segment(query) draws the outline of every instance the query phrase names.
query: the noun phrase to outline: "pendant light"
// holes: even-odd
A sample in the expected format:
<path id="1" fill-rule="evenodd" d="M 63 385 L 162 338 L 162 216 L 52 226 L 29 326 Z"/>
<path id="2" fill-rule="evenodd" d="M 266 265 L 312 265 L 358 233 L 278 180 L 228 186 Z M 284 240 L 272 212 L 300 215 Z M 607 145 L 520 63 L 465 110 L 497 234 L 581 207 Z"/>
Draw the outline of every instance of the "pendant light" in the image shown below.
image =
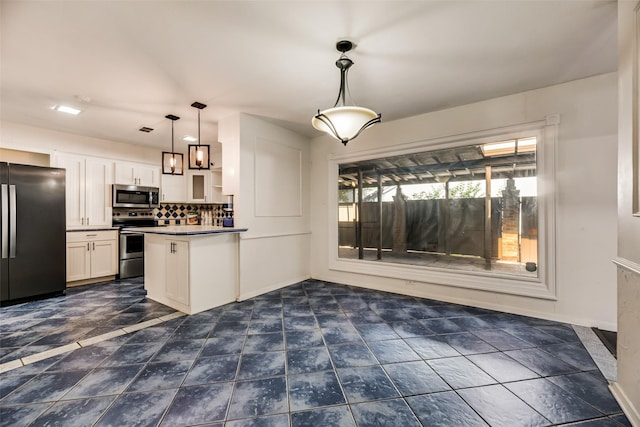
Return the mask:
<path id="1" fill-rule="evenodd" d="M 180 117 L 170 114 L 164 117 L 171 120 L 171 153 L 163 152 L 163 160 L 162 164 L 163 168 L 163 174 L 174 174 L 183 175 L 182 153 L 176 153 L 174 147 L 174 122 L 180 119 Z"/>
<path id="2" fill-rule="evenodd" d="M 208 106 L 204 104 L 196 101 L 190 105 L 198 110 L 198 138 L 197 145 L 189 145 L 189 169 L 209 169 L 209 145 L 201 145 L 200 118 L 200 111 Z"/>
<path id="3" fill-rule="evenodd" d="M 353 61 L 346 56 L 346 52 L 350 51 L 354 46 L 352 42 L 348 40 L 341 40 L 336 45 L 337 50 L 343 53 L 336 62 L 336 66 L 340 69 L 341 79 L 339 93 L 334 107 L 322 111 L 318 110 L 318 114 L 312 118 L 312 124 L 315 129 L 325 132 L 342 142 L 345 145 L 351 140 L 355 138 L 364 130 L 381 121 L 381 114 L 375 112 L 367 108 L 346 104 L 346 93 L 348 89 L 347 75 L 349 68 L 353 65 Z"/>

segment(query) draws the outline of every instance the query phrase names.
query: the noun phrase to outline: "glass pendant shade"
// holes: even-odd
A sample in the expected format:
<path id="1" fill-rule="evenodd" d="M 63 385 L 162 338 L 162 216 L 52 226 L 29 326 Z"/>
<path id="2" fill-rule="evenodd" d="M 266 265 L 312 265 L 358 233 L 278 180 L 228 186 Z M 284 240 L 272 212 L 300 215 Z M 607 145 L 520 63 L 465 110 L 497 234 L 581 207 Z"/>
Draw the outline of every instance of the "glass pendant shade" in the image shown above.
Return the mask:
<path id="1" fill-rule="evenodd" d="M 203 151 L 199 149 L 196 152 L 196 164 L 199 166 L 201 166 L 203 161 Z"/>
<path id="2" fill-rule="evenodd" d="M 317 115 L 313 117 L 312 124 L 315 129 L 328 133 L 345 144 L 359 135 L 364 130 L 376 123 L 380 122 L 380 115 L 367 108 L 355 106 L 342 106 L 340 107 L 334 107 L 323 111 L 319 111 Z"/>
<path id="3" fill-rule="evenodd" d="M 334 107 L 322 111 L 318 110 L 318 114 L 312 118 L 312 126 L 316 129 L 327 133 L 333 137 L 339 140 L 345 145 L 351 140 L 355 138 L 364 130 L 381 121 L 381 115 L 370 109 L 353 105 L 346 105 L 346 94 L 348 90 L 347 73 L 353 62 L 344 53 L 352 49 L 353 43 L 347 40 L 342 40 L 337 43 L 336 47 L 342 54 L 336 62 L 336 66 L 340 69 L 341 77 L 339 93 Z"/>

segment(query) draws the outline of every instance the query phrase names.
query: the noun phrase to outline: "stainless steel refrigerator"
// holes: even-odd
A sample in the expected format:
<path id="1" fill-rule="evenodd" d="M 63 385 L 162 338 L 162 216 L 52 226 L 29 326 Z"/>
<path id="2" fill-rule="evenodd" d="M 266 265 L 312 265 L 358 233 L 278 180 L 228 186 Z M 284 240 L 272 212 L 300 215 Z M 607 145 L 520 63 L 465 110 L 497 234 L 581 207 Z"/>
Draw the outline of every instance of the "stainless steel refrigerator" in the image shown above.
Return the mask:
<path id="1" fill-rule="evenodd" d="M 65 170 L 0 162 L 0 208 L 2 217 L 0 231 L 1 252 L 0 273 L 0 303 L 5 304 L 43 296 L 63 293 L 66 288 L 66 227 L 65 204 Z"/>

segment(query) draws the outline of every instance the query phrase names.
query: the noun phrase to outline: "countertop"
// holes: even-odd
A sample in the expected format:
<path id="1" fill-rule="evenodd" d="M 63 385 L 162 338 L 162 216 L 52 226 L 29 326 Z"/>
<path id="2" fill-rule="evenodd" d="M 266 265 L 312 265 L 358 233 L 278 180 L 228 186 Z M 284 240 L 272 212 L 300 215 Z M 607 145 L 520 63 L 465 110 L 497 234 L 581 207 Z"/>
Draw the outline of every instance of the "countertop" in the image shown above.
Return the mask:
<path id="1" fill-rule="evenodd" d="M 123 231 L 144 233 L 149 234 L 176 235 L 190 236 L 205 235 L 228 233 L 236 233 L 245 232 L 249 229 L 245 228 L 222 227 L 218 226 L 192 225 L 180 225 L 178 226 L 139 227 L 125 227 Z"/>

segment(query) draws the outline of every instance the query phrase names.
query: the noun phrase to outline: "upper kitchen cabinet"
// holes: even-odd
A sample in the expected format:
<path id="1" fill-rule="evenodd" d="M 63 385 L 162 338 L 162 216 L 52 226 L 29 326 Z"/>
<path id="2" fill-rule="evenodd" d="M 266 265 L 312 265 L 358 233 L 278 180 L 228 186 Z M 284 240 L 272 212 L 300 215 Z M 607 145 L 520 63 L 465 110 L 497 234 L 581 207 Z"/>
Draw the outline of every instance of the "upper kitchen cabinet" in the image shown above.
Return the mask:
<path id="1" fill-rule="evenodd" d="M 57 167 L 66 169 L 66 206 L 67 228 L 79 228 L 95 226 L 111 226 L 110 188 L 113 181 L 112 172 L 114 163 L 110 160 L 60 153 L 54 157 L 54 162 Z"/>
<path id="2" fill-rule="evenodd" d="M 161 191 L 160 202 L 186 202 L 187 198 L 187 184 L 185 175 L 175 175 L 163 174 L 161 177 Z"/>
<path id="3" fill-rule="evenodd" d="M 115 184 L 132 185 L 137 185 L 155 187 L 160 187 L 160 169 L 161 168 L 145 164 L 129 162 L 117 162 L 115 165 Z"/>
<path id="4" fill-rule="evenodd" d="M 212 191 L 211 180 L 211 172 L 208 170 L 190 170 L 187 174 L 187 202 L 196 203 L 211 203 L 212 199 L 211 195 Z"/>

